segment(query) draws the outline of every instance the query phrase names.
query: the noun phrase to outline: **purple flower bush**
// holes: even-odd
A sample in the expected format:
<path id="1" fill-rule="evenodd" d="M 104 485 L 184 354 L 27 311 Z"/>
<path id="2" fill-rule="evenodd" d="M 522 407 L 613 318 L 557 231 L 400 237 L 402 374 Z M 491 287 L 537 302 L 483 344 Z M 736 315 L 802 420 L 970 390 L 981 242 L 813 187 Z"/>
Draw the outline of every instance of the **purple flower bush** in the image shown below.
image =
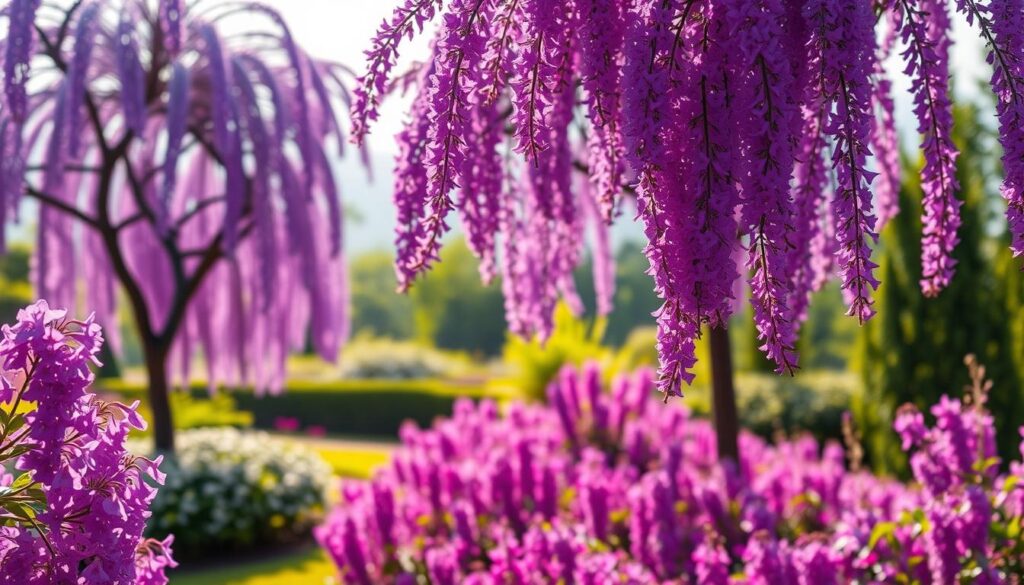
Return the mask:
<path id="1" fill-rule="evenodd" d="M 1024 514 L 1024 464 L 1016 462 L 1003 472 L 995 455 L 992 418 L 985 409 L 987 386 L 979 382 L 965 400 L 945 397 L 927 415 L 907 406 L 900 411 L 895 427 L 911 457 L 915 481 L 906 484 L 860 471 L 854 455 L 848 468 L 841 445 L 798 436 L 772 445 L 749 433 L 742 434 L 739 463 L 718 461 L 710 422 L 692 417 L 684 407 L 658 405 L 652 396 L 656 385 L 648 370 L 615 379 L 606 391 L 597 367 L 589 364 L 580 371 L 566 369 L 549 389 L 549 406 L 512 404 L 502 414 L 493 402 L 457 402 L 452 416 L 425 431 L 410 424 L 401 431 L 403 446 L 372 481 L 343 483 L 340 504 L 314 534 L 337 565 L 343 582 L 353 584 L 430 582 L 434 584 L 575 583 L 827 584 L 832 583 L 1014 583 L 1024 572 L 1021 524 Z"/>
<path id="2" fill-rule="evenodd" d="M 162 541 L 143 538 L 151 503 L 164 476 L 159 472 L 160 457 L 153 461 L 132 456 L 124 448 L 129 431 L 146 427 L 136 410 L 137 406 L 103 402 L 88 390 L 93 378 L 89 365 L 99 363 L 96 356 L 103 341 L 100 327 L 91 317 L 83 321 L 68 319 L 64 310 L 53 310 L 43 300 L 20 311 L 15 326 L 3 325 L 0 343 L 0 585 L 48 584 L 135 584 L 146 585 L 167 583 L 164 570 L 175 565 L 171 557 L 172 536 Z"/>

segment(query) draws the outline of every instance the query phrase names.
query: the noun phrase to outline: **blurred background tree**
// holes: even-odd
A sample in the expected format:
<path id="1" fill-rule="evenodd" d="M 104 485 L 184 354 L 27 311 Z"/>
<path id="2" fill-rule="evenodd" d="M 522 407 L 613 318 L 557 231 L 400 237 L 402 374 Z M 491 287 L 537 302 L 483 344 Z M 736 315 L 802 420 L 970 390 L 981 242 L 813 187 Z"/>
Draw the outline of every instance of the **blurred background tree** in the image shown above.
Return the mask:
<path id="1" fill-rule="evenodd" d="M 412 300 L 409 296 L 396 294 L 392 254 L 383 250 L 366 252 L 354 258 L 350 265 L 352 329 L 354 334 L 376 336 L 397 339 L 410 339 L 414 333 L 414 324 L 412 318 Z"/>
<path id="2" fill-rule="evenodd" d="M 891 428 L 895 409 L 909 401 L 924 410 L 942 395 L 960 396 L 969 376 L 961 358 L 973 352 L 988 369 L 988 377 L 996 383 L 990 398 L 1003 457 L 1013 454 L 1010 449 L 1019 439 L 1017 430 L 1024 417 L 1021 383 L 1023 372 L 1022 279 L 1008 248 L 1008 237 L 998 217 L 1004 207 L 998 188 L 1000 174 L 998 146 L 991 128 L 987 127 L 976 106 L 959 106 L 955 112 L 954 138 L 961 152 L 957 165 L 963 203 L 960 245 L 956 248 L 957 276 L 949 287 L 935 298 L 925 298 L 919 293 L 921 212 L 920 161 L 905 165 L 900 201 L 903 211 L 882 232 L 879 257 L 881 286 L 877 292 L 878 314 L 860 332 L 852 366 L 861 376 L 863 389 L 853 405 L 871 465 L 880 471 L 901 472 L 907 463 Z"/>
<path id="3" fill-rule="evenodd" d="M 31 248 L 22 242 L 11 246 L 5 255 L 0 255 L 0 323 L 9 323 L 14 322 L 18 310 L 35 301 L 33 290 L 29 280 Z"/>
<path id="4" fill-rule="evenodd" d="M 444 349 L 463 350 L 479 356 L 493 356 L 499 353 L 505 338 L 506 327 L 500 281 L 496 279 L 488 286 L 481 285 L 475 257 L 462 239 L 456 239 L 441 251 L 441 261 L 408 293 L 413 305 L 412 315 L 417 340 Z"/>

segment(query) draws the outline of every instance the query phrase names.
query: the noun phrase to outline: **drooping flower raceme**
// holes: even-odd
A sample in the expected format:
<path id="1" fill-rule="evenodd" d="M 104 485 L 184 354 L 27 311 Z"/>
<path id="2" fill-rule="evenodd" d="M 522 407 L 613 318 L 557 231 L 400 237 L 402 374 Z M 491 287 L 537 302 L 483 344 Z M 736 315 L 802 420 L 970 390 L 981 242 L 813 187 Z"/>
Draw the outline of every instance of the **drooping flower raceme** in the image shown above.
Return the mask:
<path id="1" fill-rule="evenodd" d="M 14 585 L 67 583 L 96 584 L 121 583 L 166 584 L 165 569 L 175 565 L 171 557 L 172 536 L 162 542 L 143 538 L 150 504 L 163 477 L 159 470 L 160 458 L 152 461 L 132 456 L 124 447 L 129 430 L 146 427 L 134 406 L 103 402 L 87 390 L 93 379 L 90 369 L 103 342 L 100 328 L 91 317 L 83 321 L 68 319 L 64 310 L 53 310 L 42 300 L 19 312 L 16 325 L 4 325 L 0 345 L 0 415 L 0 464 L 12 459 L 20 477 L 0 477 L 0 507 L 6 522 L 0 530 L 0 583 Z M 27 402 L 36 405 L 26 413 L 18 409 Z"/>
<path id="2" fill-rule="evenodd" d="M 955 198 L 955 192 L 959 187 L 955 174 L 956 147 L 952 143 L 952 108 L 948 94 L 948 60 L 950 23 L 945 2 L 930 0 L 896 0 L 894 25 L 906 46 L 903 55 L 906 62 L 905 72 L 914 80 L 915 113 L 918 118 L 925 163 L 922 171 L 923 209 L 922 263 L 922 290 L 926 296 L 934 296 L 950 282 L 955 262 L 950 255 L 958 242 L 956 233 L 959 225 L 959 203 Z"/>
<path id="3" fill-rule="evenodd" d="M 593 197 L 606 221 L 614 217 L 624 194 L 635 196 L 638 217 L 644 227 L 654 287 L 664 304 L 658 312 L 661 391 L 678 395 L 695 362 L 693 342 L 704 326 L 723 327 L 732 312 L 734 285 L 741 275 L 734 252 L 745 247 L 754 314 L 765 353 L 782 370 L 792 370 L 798 359 L 792 348 L 810 296 L 836 268 L 852 316 L 863 322 L 874 314 L 872 295 L 879 284 L 870 254 L 880 227 L 898 211 L 899 156 L 891 84 L 881 60 L 899 50 L 910 74 L 925 160 L 921 288 L 926 295 L 937 295 L 952 279 L 959 214 L 948 75 L 951 10 L 939 0 L 777 0 L 759 3 L 724 0 L 467 0 L 444 4 L 435 0 L 404 1 L 375 37 L 353 109 L 354 139 L 364 138 L 386 92 L 401 43 L 438 14 L 442 17 L 421 92 L 434 98 L 415 100 L 411 124 L 423 127 L 401 135 L 399 168 L 414 176 L 422 162 L 435 179 L 401 180 L 398 273 L 405 287 L 435 258 L 449 209 L 460 208 L 472 249 L 483 260 L 482 276 L 490 279 L 497 249 L 503 277 L 519 281 L 505 286 L 507 319 L 519 334 L 547 333 L 551 318 L 523 308 L 530 299 L 542 299 L 540 313 L 550 312 L 554 294 L 575 303 L 566 266 L 580 258 L 578 238 L 568 237 L 582 221 L 556 213 L 585 214 L 580 198 Z M 1015 253 L 1024 251 L 1024 200 L 1018 151 L 1024 70 L 1020 1 L 957 0 L 956 10 L 979 28 L 991 51 L 1006 171 L 1004 190 Z M 481 140 L 477 119 L 503 119 L 508 141 Z M 569 173 L 587 172 L 591 190 L 565 194 Z M 482 192 L 498 214 L 477 212 Z M 527 216 L 541 213 L 548 225 Z"/>
<path id="4" fill-rule="evenodd" d="M 714 432 L 707 421 L 690 417 L 684 407 L 655 407 L 652 373 L 644 371 L 615 379 L 606 390 L 597 366 L 589 363 L 580 371 L 565 369 L 548 389 L 548 406 L 510 404 L 501 415 L 493 402 L 458 401 L 451 417 L 423 430 L 410 424 L 401 430 L 402 446 L 370 482 L 346 482 L 341 489 L 341 501 L 315 535 L 337 566 L 342 582 L 366 585 L 420 582 L 482 584 L 563 582 L 567 583 L 827 585 L 845 583 L 1008 583 L 1023 570 L 1024 545 L 1016 528 L 1024 518 L 1024 465 L 1014 462 L 1006 473 L 993 464 L 992 418 L 985 410 L 984 392 L 974 392 L 969 402 L 946 397 L 931 409 L 934 423 L 910 406 L 901 410 L 895 426 L 912 455 L 914 484 L 845 470 L 843 450 L 836 444 L 821 445 L 805 435 L 772 445 L 746 433 L 737 464 L 716 461 Z"/>

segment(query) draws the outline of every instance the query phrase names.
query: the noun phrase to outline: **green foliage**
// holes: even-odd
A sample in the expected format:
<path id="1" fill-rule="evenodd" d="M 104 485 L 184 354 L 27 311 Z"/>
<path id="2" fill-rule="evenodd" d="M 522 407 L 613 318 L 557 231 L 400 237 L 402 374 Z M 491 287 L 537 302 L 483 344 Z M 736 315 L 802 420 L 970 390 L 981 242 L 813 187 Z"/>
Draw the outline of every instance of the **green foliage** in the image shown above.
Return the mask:
<path id="1" fill-rule="evenodd" d="M 251 413 L 253 427 L 272 430 L 278 417 L 297 418 L 301 427 L 319 426 L 332 434 L 361 435 L 379 437 L 394 437 L 405 420 L 411 420 L 422 426 L 428 426 L 436 417 L 450 414 L 455 400 L 462 395 L 477 399 L 495 395 L 476 385 L 434 380 L 320 380 L 314 381 L 288 381 L 284 393 L 273 396 L 255 396 L 250 389 L 221 389 L 219 394 L 231 396 L 240 411 Z M 126 399 L 144 399 L 144 387 L 140 384 L 111 381 L 103 381 L 104 390 L 122 395 Z M 197 383 L 188 390 L 192 397 L 203 401 L 209 394 L 205 385 Z"/>
<path id="2" fill-rule="evenodd" d="M 851 350 L 856 344 L 860 328 L 856 321 L 845 314 L 847 310 L 838 281 L 833 280 L 812 296 L 807 320 L 801 329 L 798 345 L 801 368 L 808 370 L 829 369 L 846 371 L 849 365 Z"/>
<path id="3" fill-rule="evenodd" d="M 633 329 L 615 353 L 612 368 L 616 372 L 630 372 L 642 367 L 656 368 L 659 363 L 657 348 L 657 326 L 642 326 Z"/>
<path id="4" fill-rule="evenodd" d="M 641 367 L 657 369 L 659 365 L 657 350 L 657 328 L 653 326 L 635 328 L 622 345 L 616 350 L 610 366 L 604 371 L 611 377 L 616 374 L 631 372 Z M 705 334 L 702 338 L 697 340 L 695 353 L 697 357 L 697 362 L 693 369 L 694 379 L 691 388 L 710 384 L 711 378 L 709 341 L 705 329 Z M 689 397 L 690 391 L 685 387 L 682 391 Z"/>
<path id="5" fill-rule="evenodd" d="M 177 585 L 320 585 L 334 582 L 337 571 L 335 566 L 327 557 L 325 552 L 317 546 L 273 551 L 272 555 L 261 555 L 258 560 L 247 558 L 242 562 L 225 567 L 219 566 L 202 570 L 194 570 L 188 566 L 181 567 L 173 573 L 172 584 Z"/>
<path id="6" fill-rule="evenodd" d="M 975 108 L 958 108 L 956 113 L 954 138 L 961 152 L 957 162 L 963 203 L 959 245 L 955 253 L 958 271 L 950 286 L 936 298 L 923 298 L 919 287 L 921 212 L 920 163 L 905 167 L 900 202 L 902 212 L 883 230 L 879 256 L 881 286 L 876 296 L 878 313 L 861 331 L 855 365 L 863 380 L 864 394 L 855 400 L 854 411 L 863 436 L 869 462 L 880 472 L 905 472 L 905 460 L 891 427 L 895 409 L 909 401 L 926 410 L 942 394 L 957 394 L 969 380 L 961 359 L 971 352 L 986 366 L 996 388 L 989 400 L 996 421 L 1001 454 L 1010 456 L 1017 441 L 1016 430 L 1024 416 L 1021 388 L 1022 372 L 1021 283 L 1004 234 L 992 234 L 996 214 L 1002 214 L 995 142 L 990 130 L 981 124 Z"/>
<path id="7" fill-rule="evenodd" d="M 614 298 L 614 310 L 606 318 L 604 342 L 609 345 L 617 347 L 625 343 L 637 326 L 648 326 L 653 324 L 652 314 L 660 305 L 660 301 L 654 292 L 651 278 L 647 273 L 649 263 L 642 249 L 642 244 L 631 239 L 622 243 L 616 252 L 616 288 Z M 581 297 L 587 308 L 592 310 L 595 305 L 591 272 L 591 265 L 589 261 L 577 272 L 576 279 Z"/>
<path id="8" fill-rule="evenodd" d="M 18 310 L 31 303 L 34 299 L 32 287 L 29 281 L 30 249 L 23 245 L 12 245 L 4 255 L 0 255 L 0 323 L 9 323 L 14 321 Z"/>
<path id="9" fill-rule="evenodd" d="M 416 338 L 425 343 L 431 343 L 440 348 L 467 351 L 490 356 L 496 355 L 501 349 L 505 334 L 504 304 L 500 284 L 496 281 L 486 286 L 481 284 L 476 259 L 462 239 L 445 246 L 441 253 L 441 260 L 411 288 L 410 294 L 413 304 L 413 320 L 415 324 Z"/>
<path id="10" fill-rule="evenodd" d="M 385 339 L 374 339 L 362 337 L 354 340 L 344 348 L 341 359 L 341 377 L 351 379 L 437 379 L 454 377 L 464 374 L 471 366 L 471 361 L 466 356 L 450 352 L 445 352 L 420 343 Z"/>
<path id="11" fill-rule="evenodd" d="M 820 439 L 841 439 L 842 414 L 849 409 L 852 400 L 859 394 L 858 381 L 855 375 L 827 370 L 804 370 L 793 376 L 782 376 L 771 373 L 751 372 L 737 373 L 735 381 L 738 411 L 742 427 L 768 439 L 780 432 L 790 435 L 808 432 Z M 702 385 L 693 389 L 684 400 L 696 413 L 710 415 L 710 402 L 709 387 Z"/>
<path id="12" fill-rule="evenodd" d="M 328 446 L 314 445 L 314 449 L 331 468 L 335 475 L 348 478 L 369 479 L 375 469 L 385 464 L 390 459 L 390 454 L 384 450 L 366 449 L 341 449 Z"/>
<path id="13" fill-rule="evenodd" d="M 397 294 L 392 255 L 384 251 L 375 251 L 362 254 L 353 259 L 350 266 L 352 331 L 356 335 L 367 335 L 400 339 L 409 339 L 414 333 L 413 323 L 409 316 L 412 312 L 412 301 L 408 296 Z"/>
<path id="14" fill-rule="evenodd" d="M 225 428 L 192 429 L 179 434 L 177 453 L 163 462 L 162 469 L 168 476 L 152 505 L 151 535 L 160 538 L 174 533 L 175 558 L 192 558 L 262 545 L 286 543 L 304 538 L 324 512 L 331 469 L 317 454 L 293 442 L 274 439 L 264 433 Z"/>
<path id="15" fill-rule="evenodd" d="M 20 392 L 15 404 L 0 403 L 0 479 L 10 480 L 9 484 L 0 486 L 0 528 L 18 526 L 25 528 L 36 526 L 36 516 L 46 509 L 46 498 L 41 485 L 33 480 L 31 472 L 19 472 L 13 468 L 19 457 L 32 449 L 32 441 L 24 441 L 27 408 L 20 401 Z"/>
<path id="16" fill-rule="evenodd" d="M 575 317 L 565 304 L 561 304 L 556 308 L 554 332 L 544 343 L 537 339 L 525 340 L 515 335 L 509 334 L 503 353 L 503 360 L 512 370 L 511 377 L 498 383 L 515 388 L 526 398 L 532 400 L 545 400 L 547 385 L 565 365 L 580 365 L 586 361 L 607 362 L 611 357 L 611 351 L 602 345 L 604 326 L 603 320 L 587 320 Z"/>
<path id="17" fill-rule="evenodd" d="M 251 413 L 239 410 L 233 396 L 222 393 L 197 397 L 189 393 L 175 392 L 170 395 L 171 410 L 174 414 L 174 425 L 176 429 L 184 430 L 208 427 L 231 427 L 241 429 L 251 427 L 253 423 L 253 417 Z M 142 402 L 139 408 L 140 415 L 146 420 L 152 420 L 152 416 L 147 404 Z M 152 426 L 143 431 L 134 431 L 132 436 L 151 436 Z"/>

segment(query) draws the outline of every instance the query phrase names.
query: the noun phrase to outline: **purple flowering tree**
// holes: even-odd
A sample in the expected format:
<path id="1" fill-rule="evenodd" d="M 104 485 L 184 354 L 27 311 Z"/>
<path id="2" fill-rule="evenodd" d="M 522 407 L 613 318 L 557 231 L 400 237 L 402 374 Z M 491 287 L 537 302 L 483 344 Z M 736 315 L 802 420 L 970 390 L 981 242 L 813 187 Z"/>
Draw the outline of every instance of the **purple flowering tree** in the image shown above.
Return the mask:
<path id="1" fill-rule="evenodd" d="M 719 450 L 736 458 L 736 429 L 726 326 L 746 285 L 762 350 L 782 374 L 797 370 L 796 340 L 811 296 L 831 275 L 840 278 L 850 314 L 863 323 L 874 315 L 872 294 L 879 285 L 871 255 L 881 225 L 898 212 L 899 158 L 891 84 L 881 63 L 898 50 L 910 78 L 925 164 L 921 287 L 924 295 L 937 295 L 953 277 L 959 222 L 948 64 L 952 12 L 967 20 L 987 42 L 1004 156 L 1004 192 L 1014 252 L 1024 254 L 1024 210 L 1021 121 L 1024 104 L 1024 2 L 1015 0 L 857 0 L 404 0 L 375 35 L 353 108 L 353 135 L 357 142 L 366 136 L 382 101 L 395 85 L 391 78 L 401 44 L 438 17 L 431 58 L 400 79 L 419 86 L 401 143 L 394 195 L 399 214 L 397 271 L 403 288 L 435 260 L 449 214 L 457 209 L 486 279 L 498 268 L 504 278 L 508 322 L 517 333 L 547 335 L 558 296 L 576 304 L 570 274 L 579 259 L 584 223 L 602 230 L 632 201 L 647 236 L 650 273 L 663 304 L 658 314 L 659 388 L 668 398 L 692 381 L 696 339 L 710 328 Z M 596 248 L 597 266 L 610 260 Z"/>
<path id="2" fill-rule="evenodd" d="M 60 4 L 15 0 L 6 3 L 7 35 L 0 40 L 4 57 L 4 98 L 0 116 L 0 246 L 5 223 L 26 195 L 39 203 L 34 278 L 38 296 L 71 308 L 80 301 L 97 312 L 99 321 L 113 325 L 119 292 L 129 301 L 144 351 L 157 448 L 168 451 L 175 445 L 167 392 L 173 378 L 189 380 L 193 357 L 202 353 L 209 383 L 253 384 L 258 392 L 281 389 L 286 353 L 310 340 L 320 355 L 334 360 L 346 335 L 346 295 L 338 189 L 329 162 L 345 144 L 334 106 L 348 98 L 342 85 L 343 67 L 312 59 L 299 48 L 278 12 L 256 2 L 187 4 L 176 0 L 81 0 Z M 223 29 L 238 14 L 261 16 L 267 26 L 226 35 Z M 116 327 L 110 327 L 112 346 L 119 348 Z"/>
<path id="3" fill-rule="evenodd" d="M 169 550 L 174 537 L 161 541 L 144 538 L 150 504 L 164 478 L 159 469 L 160 457 L 153 461 L 129 455 L 124 443 L 130 431 L 147 426 L 136 410 L 138 402 L 130 406 L 101 401 L 88 389 L 94 378 L 90 366 L 98 363 L 96 356 L 104 340 L 101 329 L 92 316 L 83 321 L 69 318 L 66 311 L 53 309 L 43 300 L 20 311 L 15 325 L 3 325 L 0 334 L 0 585 L 75 583 L 94 584 L 107 583 L 166 584 L 165 568 L 176 566 Z"/>

